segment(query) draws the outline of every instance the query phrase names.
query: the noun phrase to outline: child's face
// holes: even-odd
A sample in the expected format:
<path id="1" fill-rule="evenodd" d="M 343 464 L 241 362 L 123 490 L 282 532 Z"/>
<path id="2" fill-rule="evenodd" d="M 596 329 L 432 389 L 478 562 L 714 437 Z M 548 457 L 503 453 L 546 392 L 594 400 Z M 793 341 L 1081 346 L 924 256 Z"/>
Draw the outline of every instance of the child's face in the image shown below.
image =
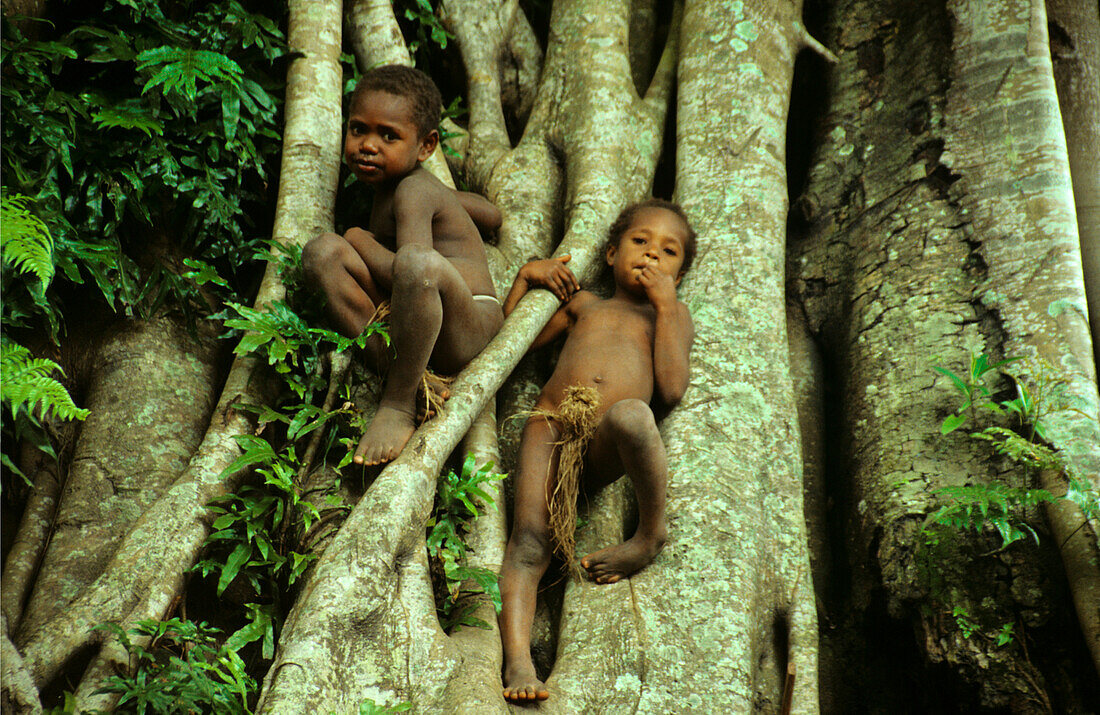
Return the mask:
<path id="1" fill-rule="evenodd" d="M 657 207 L 647 207 L 637 211 L 630 225 L 623 233 L 616 246 L 611 246 L 607 252 L 607 262 L 612 267 L 616 284 L 624 288 L 639 289 L 638 276 L 646 265 L 652 265 L 657 271 L 668 274 L 677 286 L 683 273 L 681 269 L 684 259 L 684 247 L 687 240 L 687 228 L 681 218 L 669 210 Z"/>
<path id="2" fill-rule="evenodd" d="M 418 137 L 418 127 L 413 123 L 410 99 L 383 91 L 373 90 L 361 93 L 350 107 L 344 146 L 345 161 L 358 180 L 368 184 L 380 184 L 399 180 L 412 171 L 433 152 L 439 136 L 434 129 L 423 137 Z"/>

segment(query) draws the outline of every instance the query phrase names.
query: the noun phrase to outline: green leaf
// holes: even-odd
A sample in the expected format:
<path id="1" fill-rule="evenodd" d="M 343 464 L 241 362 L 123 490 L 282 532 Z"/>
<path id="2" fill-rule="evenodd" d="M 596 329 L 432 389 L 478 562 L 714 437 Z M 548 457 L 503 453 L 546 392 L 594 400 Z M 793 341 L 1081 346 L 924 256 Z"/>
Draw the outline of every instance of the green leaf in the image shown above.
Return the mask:
<path id="1" fill-rule="evenodd" d="M 942 423 L 940 429 L 941 435 L 947 435 L 964 424 L 967 418 L 965 415 L 957 414 L 953 414 L 945 418 Z"/>
<path id="2" fill-rule="evenodd" d="M 965 381 L 953 372 L 939 365 L 935 365 L 932 369 L 950 378 L 956 389 L 964 395 L 969 395 L 970 391 L 969 387 Z"/>
<path id="3" fill-rule="evenodd" d="M 47 359 L 33 358 L 28 350 L 20 345 L 11 342 L 0 345 L 0 373 L 4 374 L 0 385 L 0 401 L 6 404 L 13 418 L 21 410 L 25 410 L 32 420 L 37 420 L 37 416 L 46 417 L 51 413 L 61 420 L 84 420 L 90 411 L 77 407 L 63 385 L 49 376 L 55 372 L 65 374 L 57 364 Z"/>
<path id="4" fill-rule="evenodd" d="M 159 86 L 166 96 L 176 91 L 191 102 L 195 99 L 199 81 L 214 84 L 223 82 L 234 87 L 239 87 L 244 73 L 236 62 L 220 53 L 206 50 L 196 50 L 167 46 L 163 46 L 141 52 L 136 59 L 138 72 L 153 72 L 151 76 L 142 88 L 142 95 Z"/>
<path id="5" fill-rule="evenodd" d="M 146 111 L 138 103 L 118 104 L 113 107 L 100 109 L 92 114 L 92 119 L 100 129 L 116 128 L 129 129 L 135 129 L 142 132 L 148 137 L 164 134 L 164 127 L 162 123 Z"/>
<path id="6" fill-rule="evenodd" d="M 227 559 L 226 563 L 222 569 L 216 591 L 217 595 L 221 596 L 226 587 L 231 583 L 238 573 L 240 569 L 251 557 L 252 548 L 250 544 L 246 543 L 240 543 L 234 550 Z"/>
<path id="7" fill-rule="evenodd" d="M 43 286 L 48 285 L 52 279 L 54 273 L 53 250 L 53 240 L 44 222 L 27 209 L 28 197 L 15 195 L 0 198 L 0 252 L 4 263 L 10 264 L 21 272 L 33 274 Z"/>
<path id="8" fill-rule="evenodd" d="M 209 282 L 226 289 L 230 288 L 228 282 L 219 275 L 214 267 L 203 261 L 191 258 L 184 258 L 184 264 L 193 270 L 182 274 L 184 278 L 195 281 L 199 285 L 204 285 Z"/>
<path id="9" fill-rule="evenodd" d="M 272 464 L 276 461 L 277 457 L 273 448 L 266 440 L 250 435 L 237 435 L 232 437 L 245 452 L 221 472 L 218 478 L 223 478 L 245 467 L 257 464 Z"/>

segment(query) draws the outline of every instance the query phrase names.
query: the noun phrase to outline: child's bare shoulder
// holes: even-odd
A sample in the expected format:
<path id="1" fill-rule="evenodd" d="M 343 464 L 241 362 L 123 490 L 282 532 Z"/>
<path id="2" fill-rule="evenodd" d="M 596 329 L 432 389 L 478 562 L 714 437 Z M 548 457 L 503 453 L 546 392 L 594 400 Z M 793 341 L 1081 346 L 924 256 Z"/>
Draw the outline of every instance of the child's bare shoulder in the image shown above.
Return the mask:
<path id="1" fill-rule="evenodd" d="M 584 290 L 578 290 L 570 296 L 568 300 L 562 305 L 562 309 L 574 318 L 579 316 L 583 311 L 597 306 L 606 301 L 590 291 Z"/>

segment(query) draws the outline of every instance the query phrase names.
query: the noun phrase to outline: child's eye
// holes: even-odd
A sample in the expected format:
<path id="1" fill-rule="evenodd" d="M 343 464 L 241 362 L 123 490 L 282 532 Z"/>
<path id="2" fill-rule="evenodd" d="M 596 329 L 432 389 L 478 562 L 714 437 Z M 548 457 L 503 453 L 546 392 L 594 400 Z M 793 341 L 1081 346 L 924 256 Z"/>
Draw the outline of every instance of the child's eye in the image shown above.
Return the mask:
<path id="1" fill-rule="evenodd" d="M 644 239 L 640 237 L 634 237 L 631 239 L 633 243 L 637 245 L 641 245 L 645 243 Z"/>
<path id="2" fill-rule="evenodd" d="M 665 253 L 671 256 L 675 256 L 676 255 L 676 251 L 672 249 L 666 247 L 665 252 Z"/>

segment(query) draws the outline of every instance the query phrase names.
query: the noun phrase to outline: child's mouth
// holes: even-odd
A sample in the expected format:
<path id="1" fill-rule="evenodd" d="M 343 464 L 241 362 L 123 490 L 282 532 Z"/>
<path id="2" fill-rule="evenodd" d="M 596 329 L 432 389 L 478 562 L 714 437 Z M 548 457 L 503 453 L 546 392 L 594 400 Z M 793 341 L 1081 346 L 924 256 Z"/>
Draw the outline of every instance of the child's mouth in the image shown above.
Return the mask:
<path id="1" fill-rule="evenodd" d="M 360 172 L 367 173 L 373 173 L 381 170 L 381 166 L 379 163 L 370 161 L 364 161 L 360 160 L 355 162 L 355 166 Z"/>

